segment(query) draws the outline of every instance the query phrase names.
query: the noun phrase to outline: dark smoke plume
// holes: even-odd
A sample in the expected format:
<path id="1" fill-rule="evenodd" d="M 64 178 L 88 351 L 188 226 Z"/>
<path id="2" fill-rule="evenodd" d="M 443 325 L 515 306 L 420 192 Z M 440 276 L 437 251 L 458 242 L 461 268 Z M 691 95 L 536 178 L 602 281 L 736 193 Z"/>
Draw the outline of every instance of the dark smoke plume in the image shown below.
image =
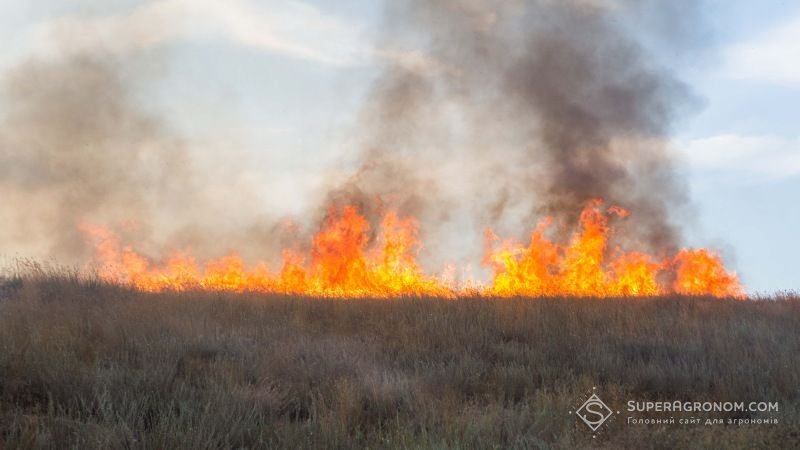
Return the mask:
<path id="1" fill-rule="evenodd" d="M 567 230 L 586 201 L 597 196 L 633 211 L 627 234 L 655 252 L 667 251 L 680 242 L 679 228 L 673 225 L 674 214 L 687 200 L 666 141 L 674 120 L 691 98 L 688 89 L 647 52 L 650 44 L 669 43 L 674 47 L 690 43 L 697 16 L 692 0 L 622 0 L 390 0 L 377 55 L 384 64 L 364 108 L 360 124 L 361 164 L 348 184 L 324 197 L 324 204 L 357 203 L 372 220 L 385 204 L 419 218 L 428 253 L 447 261 L 468 257 L 474 262 L 482 245 L 469 246 L 487 225 L 520 237 L 545 215 L 551 215 Z M 214 172 L 213 149 L 204 148 L 203 162 L 163 120 L 140 104 L 134 84 L 147 77 L 120 56 L 101 52 L 66 52 L 58 58 L 30 59 L 2 75 L 0 90 L 0 242 L 28 243 L 63 261 L 85 261 L 87 248 L 77 226 L 85 221 L 114 226 L 133 218 L 142 221 L 131 241 L 151 256 L 160 257 L 167 241 L 173 249 L 190 247 L 200 259 L 236 248 L 253 257 L 268 257 L 297 238 L 280 221 L 257 213 L 269 210 L 269 201 L 234 182 L 245 166 L 232 155 L 221 155 L 232 164 L 226 172 Z"/>
<path id="2" fill-rule="evenodd" d="M 364 114 L 365 144 L 364 165 L 352 182 L 359 190 L 387 196 L 425 218 L 450 209 L 456 203 L 479 213 L 483 225 L 510 223 L 515 230 L 528 230 L 545 214 L 565 226 L 573 224 L 582 206 L 593 197 L 631 209 L 630 232 L 641 245 L 663 252 L 680 243 L 679 229 L 671 222 L 686 200 L 683 182 L 676 170 L 666 139 L 676 116 L 692 100 L 688 88 L 648 54 L 634 27 L 652 29 L 648 43 L 680 42 L 696 16 L 692 2 L 588 0 L 481 1 L 477 0 L 406 0 L 389 3 L 382 46 L 407 50 L 385 53 L 387 63 L 376 83 Z"/>

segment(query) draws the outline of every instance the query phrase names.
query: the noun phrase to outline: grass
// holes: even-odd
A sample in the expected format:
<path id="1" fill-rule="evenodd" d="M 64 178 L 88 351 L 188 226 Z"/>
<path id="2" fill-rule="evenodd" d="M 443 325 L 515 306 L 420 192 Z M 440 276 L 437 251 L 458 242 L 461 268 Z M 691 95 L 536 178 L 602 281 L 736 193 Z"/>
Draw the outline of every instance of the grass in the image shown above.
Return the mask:
<path id="1" fill-rule="evenodd" d="M 187 448 L 503 448 L 793 448 L 800 440 L 800 300 L 787 295 L 779 299 L 743 302 L 697 298 L 609 299 L 418 299 L 345 301 L 204 292 L 144 294 L 60 271 L 41 270 L 31 275 L 7 276 L 0 281 L 0 448 Z M 778 413 L 626 413 L 626 401 L 779 401 Z M 571 413 L 577 400 L 594 386 L 602 400 L 623 413 L 597 438 Z M 678 417 L 778 418 L 778 425 L 678 425 Z M 676 418 L 674 425 L 630 425 L 625 417 Z"/>

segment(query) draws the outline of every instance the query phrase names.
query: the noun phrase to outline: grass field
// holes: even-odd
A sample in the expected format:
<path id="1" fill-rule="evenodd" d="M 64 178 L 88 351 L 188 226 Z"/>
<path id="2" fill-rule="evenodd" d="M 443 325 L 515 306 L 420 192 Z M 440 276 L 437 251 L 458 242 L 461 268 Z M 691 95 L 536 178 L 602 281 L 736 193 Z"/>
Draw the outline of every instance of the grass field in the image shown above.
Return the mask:
<path id="1" fill-rule="evenodd" d="M 788 297 L 748 302 L 695 298 L 611 299 L 479 299 L 327 300 L 209 292 L 146 294 L 62 274 L 45 274 L 5 278 L 0 284 L 0 448 L 465 448 L 795 448 L 800 442 L 800 299 Z M 626 401 L 779 401 L 780 412 L 627 413 Z M 571 414 L 578 399 L 592 389 L 620 415 L 598 436 Z M 682 417 L 741 419 L 776 418 L 778 425 L 678 425 Z M 675 418 L 675 424 L 631 425 L 626 418 L 631 417 Z"/>

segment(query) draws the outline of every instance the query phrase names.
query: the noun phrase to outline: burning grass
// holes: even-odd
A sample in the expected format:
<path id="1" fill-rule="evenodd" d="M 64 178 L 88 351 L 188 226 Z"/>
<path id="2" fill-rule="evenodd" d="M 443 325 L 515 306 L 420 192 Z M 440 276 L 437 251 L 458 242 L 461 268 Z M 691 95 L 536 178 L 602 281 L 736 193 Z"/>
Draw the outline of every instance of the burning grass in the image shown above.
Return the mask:
<path id="1" fill-rule="evenodd" d="M 308 257 L 296 250 L 285 249 L 281 270 L 272 272 L 264 261 L 248 268 L 237 253 L 200 264 L 188 251 L 175 252 L 161 263 L 155 263 L 128 245 L 122 245 L 113 230 L 84 223 L 81 228 L 95 247 L 95 268 L 102 279 L 152 292 L 165 291 L 208 290 L 241 292 L 245 291 L 339 298 L 423 296 L 447 297 L 582 296 L 588 297 L 649 296 L 672 294 L 743 298 L 746 292 L 735 274 L 726 269 L 719 255 L 708 249 L 683 249 L 675 255 L 662 255 L 656 258 L 640 251 L 627 251 L 611 242 L 619 236 L 609 222 L 615 218 L 627 218 L 627 210 L 613 206 L 606 208 L 600 198 L 587 203 L 580 217 L 579 224 L 566 244 L 552 241 L 545 235 L 553 221 L 549 217 L 532 232 L 527 246 L 508 240 L 496 245 L 499 238 L 487 228 L 483 265 L 492 271 L 491 283 L 486 284 L 472 280 L 455 280 L 447 269 L 441 277 L 426 274 L 416 260 L 422 244 L 418 237 L 418 226 L 415 218 L 400 218 L 395 211 L 385 212 L 376 238 L 370 238 L 370 223 L 355 206 L 331 207 L 311 243 Z"/>
<path id="2" fill-rule="evenodd" d="M 431 298 L 400 298 L 388 301 L 361 299 L 342 301 L 251 293 L 193 292 L 145 293 L 57 271 L 40 270 L 32 275 L 5 277 L 0 290 L 0 448 L 260 448 L 454 448 L 695 447 L 717 448 L 790 447 L 800 439 L 800 362 L 800 300 L 788 296 L 767 302 L 670 297 L 639 299 L 523 298 L 446 300 Z M 780 401 L 779 426 L 630 426 L 619 420 L 597 439 L 568 412 L 581 393 L 596 385 L 604 400 L 621 408 L 626 400 Z M 739 417 L 761 417 L 756 413 L 739 413 Z"/>

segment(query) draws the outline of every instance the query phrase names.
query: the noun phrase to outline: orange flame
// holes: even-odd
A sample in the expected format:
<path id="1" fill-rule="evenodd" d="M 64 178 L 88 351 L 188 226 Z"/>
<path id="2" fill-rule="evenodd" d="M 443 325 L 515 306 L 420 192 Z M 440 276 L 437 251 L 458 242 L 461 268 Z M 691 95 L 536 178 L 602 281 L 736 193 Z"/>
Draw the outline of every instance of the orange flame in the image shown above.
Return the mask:
<path id="1" fill-rule="evenodd" d="M 704 294 L 719 297 L 731 296 L 736 297 L 745 297 L 745 291 L 735 274 L 728 273 L 719 257 L 706 249 L 698 249 L 694 250 L 682 249 L 674 259 L 674 262 L 677 266 L 677 276 L 672 289 L 677 293 L 688 295 Z"/>
<path id="2" fill-rule="evenodd" d="M 512 242 L 506 242 L 499 250 L 493 250 L 489 242 L 485 262 L 495 270 L 494 281 L 489 291 L 492 295 L 507 296 L 515 295 L 536 296 L 651 296 L 663 293 L 655 279 L 660 266 L 648 256 L 638 252 L 626 253 L 617 248 L 615 257 L 606 263 L 608 239 L 611 232 L 608 223 L 608 217 L 601 212 L 602 200 L 593 200 L 584 208 L 580 218 L 582 229 L 574 234 L 568 246 L 563 248 L 547 239 L 544 234 L 551 221 L 544 221 L 531 236 L 531 244 L 526 248 Z M 608 212 L 624 218 L 630 214 L 626 211 L 613 206 Z"/>
<path id="3" fill-rule="evenodd" d="M 377 238 L 370 239 L 370 223 L 352 206 L 329 209 L 320 230 L 312 239 L 309 263 L 298 251 L 284 250 L 281 271 L 271 273 L 265 262 L 249 267 L 236 252 L 201 265 L 187 252 L 175 252 L 158 266 L 128 246 L 122 247 L 117 236 L 106 228 L 85 224 L 80 227 L 95 243 L 95 261 L 98 273 L 105 280 L 129 285 L 144 291 L 186 290 L 199 289 L 242 292 L 252 291 L 342 298 L 363 297 L 432 296 L 453 298 L 462 295 L 502 296 L 583 296 L 594 297 L 663 295 L 668 293 L 744 298 L 745 292 L 736 275 L 726 270 L 719 256 L 706 249 L 682 250 L 674 257 L 656 261 L 646 253 L 607 248 L 613 231 L 609 224 L 610 215 L 626 218 L 629 212 L 619 207 L 603 208 L 603 200 L 592 200 L 580 215 L 581 227 L 564 246 L 547 239 L 546 233 L 553 220 L 547 218 L 532 233 L 528 247 L 510 241 L 503 242 L 495 248 L 499 238 L 487 229 L 484 265 L 494 272 L 490 284 L 482 285 L 471 280 L 460 285 L 447 275 L 439 277 L 426 275 L 415 258 L 421 247 L 416 219 L 400 218 L 393 210 L 384 215 Z M 453 265 L 446 271 L 453 273 Z"/>

